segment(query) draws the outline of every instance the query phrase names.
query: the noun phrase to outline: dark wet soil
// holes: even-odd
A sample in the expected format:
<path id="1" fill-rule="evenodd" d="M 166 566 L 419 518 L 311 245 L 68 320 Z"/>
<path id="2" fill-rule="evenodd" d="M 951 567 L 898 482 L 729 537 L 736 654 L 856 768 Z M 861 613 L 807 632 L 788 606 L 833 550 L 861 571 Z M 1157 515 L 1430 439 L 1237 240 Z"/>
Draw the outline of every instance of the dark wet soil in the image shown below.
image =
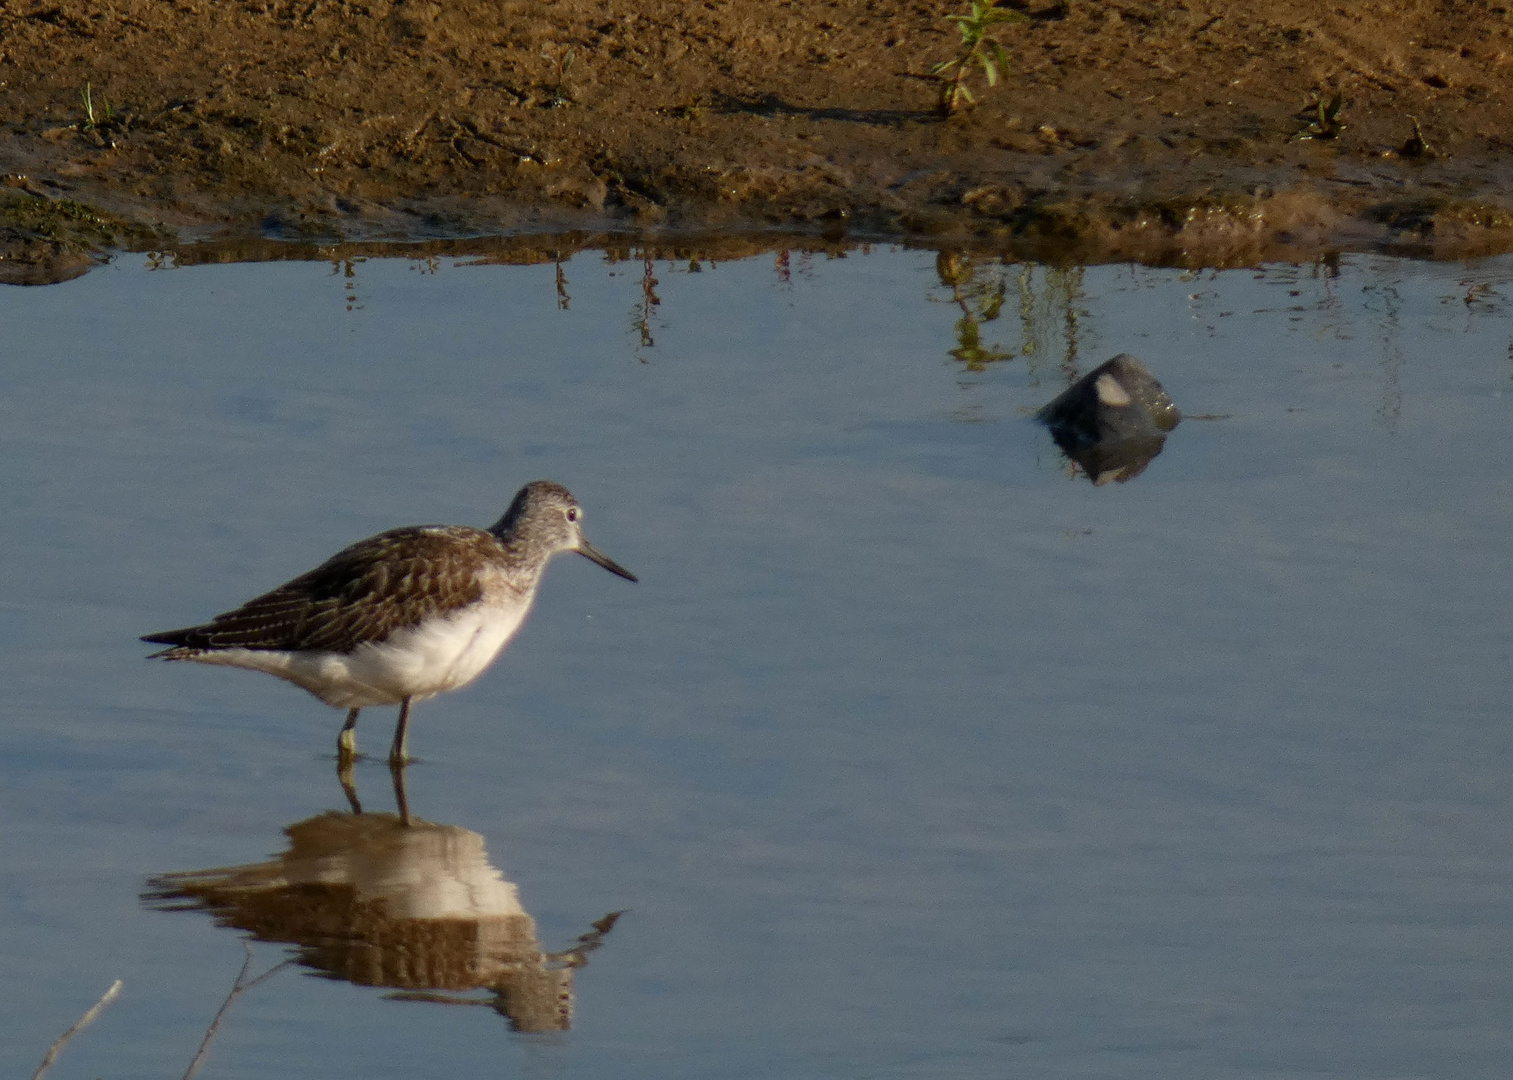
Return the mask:
<path id="1" fill-rule="evenodd" d="M 698 235 L 800 233 L 820 244 L 883 238 L 999 249 L 1049 259 L 1231 264 L 1382 246 L 1437 257 L 1513 250 L 1513 15 L 1504 3 L 1464 0 L 1121 2 L 1009 0 L 1019 19 L 993 27 L 1009 56 L 1003 80 L 991 89 L 974 77 L 975 106 L 944 117 L 934 65 L 960 53 L 954 2 L 746 0 L 297 0 L 5 0 L 0 6 L 0 228 L 0 279 L 55 281 L 110 247 L 179 249 L 214 236 L 224 258 L 254 254 L 264 242 L 445 242 L 506 235 L 520 257 L 626 235 L 686 246 Z"/>

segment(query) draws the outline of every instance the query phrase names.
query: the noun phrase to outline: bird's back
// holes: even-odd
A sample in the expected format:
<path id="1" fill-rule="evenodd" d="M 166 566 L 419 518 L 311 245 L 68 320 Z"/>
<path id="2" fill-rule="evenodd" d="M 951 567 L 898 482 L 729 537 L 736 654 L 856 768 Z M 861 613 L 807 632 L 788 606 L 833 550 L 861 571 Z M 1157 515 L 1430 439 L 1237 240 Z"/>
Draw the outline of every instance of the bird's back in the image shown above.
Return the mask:
<path id="1" fill-rule="evenodd" d="M 309 572 L 201 625 L 147 635 L 141 640 L 172 646 L 154 655 L 166 659 L 188 659 L 206 652 L 235 649 L 346 653 L 365 643 L 380 642 L 397 630 L 416 627 L 428 619 L 475 603 L 484 597 L 484 579 L 504 553 L 498 539 L 489 532 L 464 526 L 419 526 L 391 530 L 351 545 Z"/>

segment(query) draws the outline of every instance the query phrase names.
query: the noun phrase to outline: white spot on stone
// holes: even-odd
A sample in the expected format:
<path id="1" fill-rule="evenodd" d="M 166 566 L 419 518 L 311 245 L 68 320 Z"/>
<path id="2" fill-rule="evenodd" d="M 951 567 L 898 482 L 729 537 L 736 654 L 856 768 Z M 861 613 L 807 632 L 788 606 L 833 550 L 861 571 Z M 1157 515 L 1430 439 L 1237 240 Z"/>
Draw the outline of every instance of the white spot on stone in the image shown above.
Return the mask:
<path id="1" fill-rule="evenodd" d="M 1103 404 L 1116 407 L 1128 406 L 1132 400 L 1129 394 L 1111 374 L 1105 373 L 1096 380 L 1095 387 L 1099 399 Z"/>

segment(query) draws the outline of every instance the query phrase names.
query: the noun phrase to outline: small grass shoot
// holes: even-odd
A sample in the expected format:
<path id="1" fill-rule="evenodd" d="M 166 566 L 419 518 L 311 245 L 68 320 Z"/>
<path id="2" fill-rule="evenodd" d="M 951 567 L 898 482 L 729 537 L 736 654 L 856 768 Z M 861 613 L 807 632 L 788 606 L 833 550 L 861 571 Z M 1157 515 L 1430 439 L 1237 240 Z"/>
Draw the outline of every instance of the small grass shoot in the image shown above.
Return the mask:
<path id="1" fill-rule="evenodd" d="M 548 94 L 541 105 L 551 108 L 562 107 L 574 104 L 569 78 L 575 59 L 575 50 L 570 46 L 562 46 L 555 56 L 550 52 L 543 52 L 543 57 L 555 65 L 555 81 L 544 88 Z"/>
<path id="2" fill-rule="evenodd" d="M 85 116 L 84 120 L 77 126 L 80 133 L 89 133 L 111 126 L 114 121 L 114 113 L 109 101 L 102 93 L 101 98 L 101 111 L 97 114 L 93 100 L 91 84 L 87 81 L 80 94 Z"/>
<path id="3" fill-rule="evenodd" d="M 1295 140 L 1337 139 L 1347 127 L 1339 117 L 1346 103 L 1341 92 L 1336 92 L 1327 102 L 1319 95 L 1296 117 L 1307 122 L 1291 137 Z"/>

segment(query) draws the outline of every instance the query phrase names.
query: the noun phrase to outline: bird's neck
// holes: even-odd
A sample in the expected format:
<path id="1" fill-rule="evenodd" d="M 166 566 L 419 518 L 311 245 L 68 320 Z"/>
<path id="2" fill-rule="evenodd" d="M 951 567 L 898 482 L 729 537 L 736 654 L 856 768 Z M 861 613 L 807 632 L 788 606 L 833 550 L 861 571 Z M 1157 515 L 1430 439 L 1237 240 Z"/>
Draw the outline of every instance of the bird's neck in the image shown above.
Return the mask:
<path id="1" fill-rule="evenodd" d="M 502 550 L 502 556 L 498 564 L 513 590 L 526 598 L 535 593 L 551 552 L 539 550 L 517 532 L 493 532 Z"/>

